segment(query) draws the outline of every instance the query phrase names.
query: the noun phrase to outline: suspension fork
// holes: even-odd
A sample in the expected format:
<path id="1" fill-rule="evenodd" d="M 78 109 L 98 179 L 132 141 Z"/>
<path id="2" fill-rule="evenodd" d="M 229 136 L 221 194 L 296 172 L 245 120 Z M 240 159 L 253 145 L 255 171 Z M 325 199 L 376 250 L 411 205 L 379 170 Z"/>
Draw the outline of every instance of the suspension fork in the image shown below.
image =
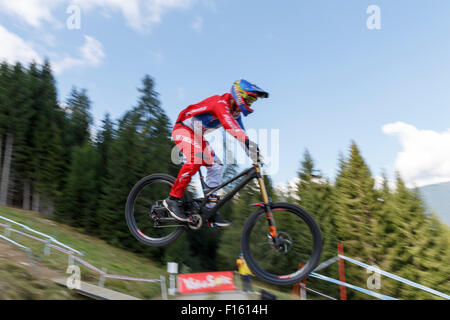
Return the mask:
<path id="1" fill-rule="evenodd" d="M 274 219 L 272 214 L 271 207 L 271 201 L 268 196 L 267 192 L 261 172 L 261 168 L 259 164 L 255 163 L 254 165 L 256 174 L 256 178 L 258 182 L 263 202 L 263 206 L 266 214 L 266 218 L 269 226 L 270 234 L 275 244 L 277 241 L 277 231 Z"/>

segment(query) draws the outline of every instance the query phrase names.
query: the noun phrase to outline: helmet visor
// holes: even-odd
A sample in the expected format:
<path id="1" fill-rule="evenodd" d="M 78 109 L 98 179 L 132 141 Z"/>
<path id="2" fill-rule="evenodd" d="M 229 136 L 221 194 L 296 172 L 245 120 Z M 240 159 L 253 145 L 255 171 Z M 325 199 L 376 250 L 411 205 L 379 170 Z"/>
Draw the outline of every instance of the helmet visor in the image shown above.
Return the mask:
<path id="1" fill-rule="evenodd" d="M 251 106 L 257 99 L 257 97 L 252 95 L 248 95 L 245 99 L 246 104 L 249 106 Z"/>

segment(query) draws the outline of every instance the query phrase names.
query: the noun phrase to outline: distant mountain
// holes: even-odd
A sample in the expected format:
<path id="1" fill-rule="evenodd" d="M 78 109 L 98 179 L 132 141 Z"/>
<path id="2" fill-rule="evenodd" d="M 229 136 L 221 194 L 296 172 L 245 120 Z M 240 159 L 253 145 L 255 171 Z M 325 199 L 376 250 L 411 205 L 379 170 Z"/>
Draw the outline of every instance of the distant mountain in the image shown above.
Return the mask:
<path id="1" fill-rule="evenodd" d="M 450 226 L 450 182 L 446 182 L 444 183 L 429 185 L 418 188 L 428 208 L 436 212 L 439 217 L 441 221 L 445 222 L 446 224 Z"/>

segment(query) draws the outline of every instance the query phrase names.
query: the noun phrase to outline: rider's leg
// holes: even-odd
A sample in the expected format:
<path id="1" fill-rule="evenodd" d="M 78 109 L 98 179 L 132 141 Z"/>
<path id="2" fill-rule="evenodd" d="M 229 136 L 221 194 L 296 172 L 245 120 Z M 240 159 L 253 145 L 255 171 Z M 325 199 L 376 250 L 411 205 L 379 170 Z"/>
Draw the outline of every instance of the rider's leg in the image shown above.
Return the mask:
<path id="1" fill-rule="evenodd" d="M 183 166 L 180 170 L 177 178 L 170 192 L 170 196 L 180 199 L 182 196 L 186 188 L 189 184 L 190 183 L 192 178 L 199 170 L 201 166 L 201 164 L 186 163 Z"/>
<path id="2" fill-rule="evenodd" d="M 187 221 L 188 217 L 184 214 L 180 200 L 186 188 L 189 184 L 192 178 L 192 176 L 196 174 L 202 165 L 210 166 L 213 162 L 213 154 L 206 140 L 201 137 L 197 138 L 191 129 L 180 124 L 176 124 L 172 133 L 172 137 L 178 148 L 179 148 L 186 158 L 186 162 L 181 169 L 175 182 L 171 189 L 169 198 L 163 201 L 164 206 L 167 208 L 172 217 L 180 221 Z"/>
<path id="3" fill-rule="evenodd" d="M 219 158 L 214 154 L 214 164 L 207 167 L 207 171 L 206 184 L 211 188 L 217 187 L 221 184 L 222 180 L 223 172 L 224 168 Z M 214 223 L 217 227 L 225 227 L 230 225 L 230 223 L 221 217 L 218 211 L 215 216 L 210 219 L 210 222 Z M 213 193 L 209 198 L 209 200 L 206 206 L 209 209 L 213 208 L 217 202 L 217 194 Z"/>
<path id="4" fill-rule="evenodd" d="M 224 167 L 220 162 L 217 157 L 214 157 L 215 161 L 213 165 L 208 167 L 207 168 L 206 184 L 211 188 L 214 188 L 218 186 L 222 183 L 222 179 L 224 168 Z"/>

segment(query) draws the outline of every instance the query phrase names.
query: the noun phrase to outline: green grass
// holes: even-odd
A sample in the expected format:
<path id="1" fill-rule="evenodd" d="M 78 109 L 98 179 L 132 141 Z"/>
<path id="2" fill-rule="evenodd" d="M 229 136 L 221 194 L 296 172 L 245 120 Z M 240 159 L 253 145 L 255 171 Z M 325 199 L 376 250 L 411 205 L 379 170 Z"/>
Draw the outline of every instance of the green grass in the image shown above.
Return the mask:
<path id="1" fill-rule="evenodd" d="M 118 275 L 142 278 L 160 279 L 160 275 L 165 275 L 168 285 L 168 275 L 164 266 L 131 252 L 111 246 L 102 240 L 85 234 L 81 230 L 47 219 L 39 213 L 4 207 L 0 207 L 0 215 L 18 222 L 38 231 L 54 237 L 59 241 L 75 249 L 84 253 L 83 259 L 92 265 L 100 269 L 106 268 L 108 274 Z M 68 264 L 68 256 L 53 249 L 49 258 L 43 255 L 44 244 L 27 238 L 16 233 L 12 233 L 11 238 L 21 244 L 30 247 L 35 259 L 49 268 L 58 271 L 62 277 L 67 277 L 66 271 Z M 161 288 L 159 283 L 151 283 L 105 279 L 105 287 L 114 290 L 143 299 L 161 299 Z M 34 279 L 30 287 L 31 295 L 15 295 L 13 291 L 24 292 L 27 286 L 8 274 L 8 268 L 15 269 L 11 264 L 5 269 L 4 264 L 0 274 L 0 279 L 8 279 L 11 283 L 19 281 L 19 284 L 11 285 L 9 290 L 11 299 L 21 296 L 32 299 L 45 299 L 46 295 L 53 298 L 62 290 L 55 285 L 46 283 L 41 293 L 37 292 L 42 285 L 42 280 Z M 253 281 L 254 290 L 258 292 L 262 289 L 274 294 L 281 300 L 291 300 L 290 292 L 284 292 L 258 281 Z M 81 265 L 81 281 L 97 284 L 99 280 L 99 274 Z M 61 299 L 69 299 L 75 297 L 70 293 L 61 294 Z M 21 227 L 12 225 L 15 230 L 24 231 Z M 240 288 L 240 280 L 236 276 L 236 284 Z M 4 220 L 0 219 L 0 223 L 7 224 Z M 4 233 L 4 229 L 0 227 L 0 232 Z M 24 232 L 31 234 L 28 230 Z"/>
<path id="2" fill-rule="evenodd" d="M 0 207 L 0 215 L 18 222 L 38 231 L 54 237 L 59 241 L 75 249 L 84 253 L 83 259 L 92 265 L 100 269 L 106 268 L 108 274 L 120 275 L 142 278 L 160 279 L 160 275 L 167 276 L 164 269 L 147 259 L 121 249 L 116 248 L 97 238 L 82 234 L 81 230 L 46 219 L 38 213 L 9 208 Z M 68 256 L 53 249 L 49 258 L 43 255 L 44 244 L 12 232 L 12 239 L 23 245 L 30 247 L 36 260 L 44 262 L 50 268 L 59 271 L 62 277 L 69 276 L 65 274 L 68 264 Z M 160 284 L 118 280 L 114 279 L 105 279 L 106 288 L 135 296 L 144 299 L 161 299 L 161 294 Z M 82 281 L 98 284 L 99 274 L 80 264 Z M 12 226 L 13 229 L 24 231 L 20 226 Z M 6 224 L 4 220 L 0 219 L 0 223 Z M 5 231 L 0 227 L 0 232 Z"/>
<path id="3" fill-rule="evenodd" d="M 49 280 L 37 277 L 30 268 L 17 264 L 12 263 L 4 259 L 0 259 L 0 300 L 42 300 L 85 299 L 76 293 L 58 285 Z"/>

